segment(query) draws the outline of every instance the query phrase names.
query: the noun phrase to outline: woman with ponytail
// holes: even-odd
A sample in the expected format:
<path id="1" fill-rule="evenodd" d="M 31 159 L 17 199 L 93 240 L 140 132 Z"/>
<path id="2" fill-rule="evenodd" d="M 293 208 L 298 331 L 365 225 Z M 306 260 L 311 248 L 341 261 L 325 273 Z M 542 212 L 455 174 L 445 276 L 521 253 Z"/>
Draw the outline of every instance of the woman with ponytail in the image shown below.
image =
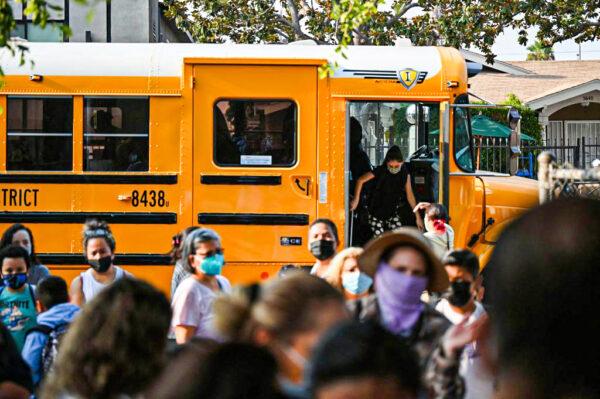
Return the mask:
<path id="1" fill-rule="evenodd" d="M 221 337 L 230 341 L 251 343 L 265 347 L 271 352 L 277 361 L 280 370 L 278 379 L 281 387 L 288 398 L 306 397 L 307 391 L 304 377 L 305 367 L 310 359 L 312 350 L 320 338 L 327 330 L 341 321 L 349 318 L 342 294 L 321 278 L 299 271 L 291 273 L 284 278 L 272 280 L 264 284 L 256 284 L 236 289 L 232 295 L 219 297 L 214 304 L 214 326 Z"/>

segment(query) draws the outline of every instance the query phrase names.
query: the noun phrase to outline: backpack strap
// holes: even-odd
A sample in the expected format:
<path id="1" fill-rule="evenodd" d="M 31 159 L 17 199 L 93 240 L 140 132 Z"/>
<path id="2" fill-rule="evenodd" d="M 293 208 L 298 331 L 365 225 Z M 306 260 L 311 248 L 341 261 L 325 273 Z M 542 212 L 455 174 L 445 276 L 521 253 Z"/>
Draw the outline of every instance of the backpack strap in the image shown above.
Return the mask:
<path id="1" fill-rule="evenodd" d="M 39 332 L 48 335 L 53 331 L 53 328 L 47 325 L 43 324 L 39 324 L 27 330 L 26 336 L 33 332 Z"/>

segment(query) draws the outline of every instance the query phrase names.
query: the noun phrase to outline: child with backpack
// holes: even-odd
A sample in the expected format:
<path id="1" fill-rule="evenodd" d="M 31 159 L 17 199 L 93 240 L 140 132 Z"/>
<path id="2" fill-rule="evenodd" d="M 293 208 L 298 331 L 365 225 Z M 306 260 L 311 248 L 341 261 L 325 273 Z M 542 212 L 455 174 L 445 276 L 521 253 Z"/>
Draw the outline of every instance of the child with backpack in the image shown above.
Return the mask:
<path id="1" fill-rule="evenodd" d="M 71 323 L 79 311 L 79 307 L 70 303 L 66 281 L 57 276 L 49 276 L 40 282 L 37 287 L 37 300 L 36 305 L 39 312 L 38 319 L 38 326 L 30 329 L 26 337 L 22 353 L 23 358 L 31 368 L 34 386 L 39 386 L 44 377 L 51 369 L 58 351 L 59 344 Z"/>
<path id="2" fill-rule="evenodd" d="M 0 287 L 0 320 L 6 327 L 9 331 L 19 351 L 22 349 L 27 331 L 36 325 L 36 319 L 37 313 L 35 305 L 35 296 L 33 288 L 28 282 L 28 271 L 31 265 L 30 257 L 27 251 L 20 246 L 13 245 L 0 249 L 0 273 L 3 283 Z"/>

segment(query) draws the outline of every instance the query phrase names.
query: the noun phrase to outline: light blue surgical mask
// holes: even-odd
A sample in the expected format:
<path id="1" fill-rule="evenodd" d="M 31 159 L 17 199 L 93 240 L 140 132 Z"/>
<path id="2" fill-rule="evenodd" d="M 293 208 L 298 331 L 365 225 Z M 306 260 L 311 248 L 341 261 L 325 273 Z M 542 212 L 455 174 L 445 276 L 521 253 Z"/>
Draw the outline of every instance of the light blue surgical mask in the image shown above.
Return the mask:
<path id="1" fill-rule="evenodd" d="M 224 258 L 222 254 L 217 254 L 203 259 L 200 265 L 200 269 L 205 275 L 212 276 L 220 275 L 222 271 L 224 264 Z"/>
<path id="2" fill-rule="evenodd" d="M 355 295 L 359 295 L 363 294 L 368 291 L 371 286 L 373 282 L 373 279 L 367 275 L 361 272 L 354 272 L 350 273 L 342 273 L 342 284 L 345 290 Z"/>

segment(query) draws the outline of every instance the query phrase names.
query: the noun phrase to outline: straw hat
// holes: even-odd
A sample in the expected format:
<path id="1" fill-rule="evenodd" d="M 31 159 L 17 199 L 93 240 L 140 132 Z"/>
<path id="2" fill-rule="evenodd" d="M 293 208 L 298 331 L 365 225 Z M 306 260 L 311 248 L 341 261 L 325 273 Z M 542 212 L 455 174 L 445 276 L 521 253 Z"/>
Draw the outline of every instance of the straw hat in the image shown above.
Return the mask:
<path id="1" fill-rule="evenodd" d="M 447 289 L 449 285 L 449 279 L 444 267 L 439 259 L 434 252 L 429 242 L 418 229 L 411 227 L 402 227 L 393 231 L 387 232 L 372 240 L 365 245 L 363 254 L 359 257 L 358 261 L 360 270 L 373 278 L 377 268 L 385 251 L 390 248 L 401 245 L 406 245 L 411 246 L 417 249 L 424 255 L 428 262 L 431 270 L 428 270 L 428 278 L 429 278 L 427 290 L 431 292 L 441 292 Z"/>

